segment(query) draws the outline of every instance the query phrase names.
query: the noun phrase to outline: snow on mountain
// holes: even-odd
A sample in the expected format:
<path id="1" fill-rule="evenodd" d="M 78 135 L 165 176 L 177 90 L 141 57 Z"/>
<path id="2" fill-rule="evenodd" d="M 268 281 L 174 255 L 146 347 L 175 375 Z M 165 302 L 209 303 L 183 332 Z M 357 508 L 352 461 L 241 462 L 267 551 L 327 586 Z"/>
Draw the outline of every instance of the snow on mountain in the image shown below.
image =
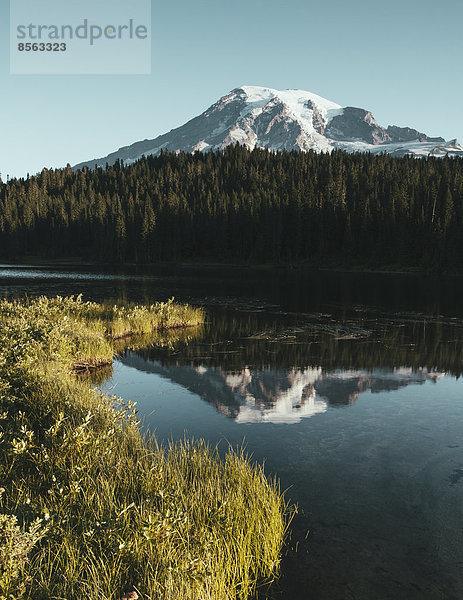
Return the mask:
<path id="1" fill-rule="evenodd" d="M 413 155 L 421 157 L 430 156 L 463 156 L 463 149 L 456 140 L 446 141 L 442 138 L 432 138 L 414 129 L 407 127 L 389 126 L 385 128 L 378 124 L 370 112 L 362 108 L 344 107 L 310 92 L 301 90 L 279 90 L 255 86 L 241 86 L 221 98 L 204 112 L 180 127 L 151 140 L 147 139 L 122 148 L 105 157 L 80 163 L 73 168 L 112 165 L 118 158 L 129 164 L 144 156 L 159 154 L 162 150 L 191 152 L 223 149 L 230 144 L 241 143 L 252 149 L 256 147 L 274 150 L 290 150 L 330 152 L 334 149 L 340 149 L 350 152 L 388 153 L 396 156 Z"/>

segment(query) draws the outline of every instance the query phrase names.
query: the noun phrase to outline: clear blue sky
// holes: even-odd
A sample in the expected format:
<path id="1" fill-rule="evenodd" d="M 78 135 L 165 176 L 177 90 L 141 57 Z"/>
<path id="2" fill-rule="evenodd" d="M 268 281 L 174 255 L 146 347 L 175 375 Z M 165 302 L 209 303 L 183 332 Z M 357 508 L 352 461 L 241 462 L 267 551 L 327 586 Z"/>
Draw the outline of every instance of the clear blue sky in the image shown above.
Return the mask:
<path id="1" fill-rule="evenodd" d="M 0 0 L 0 110 L 2 125 L 0 131 L 0 173 L 20 176 L 38 171 L 43 167 L 58 167 L 104 155 L 120 147 L 145 138 L 152 138 L 182 124 L 204 110 L 221 96 L 239 85 L 261 85 L 279 89 L 298 88 L 311 91 L 343 105 L 358 106 L 369 109 L 382 125 L 394 124 L 414 127 L 428 134 L 463 140 L 463 4 L 462 0 L 280 0 L 152 0 L 153 51 L 151 75 L 73 75 L 9 75 L 9 9 L 7 0 Z"/>

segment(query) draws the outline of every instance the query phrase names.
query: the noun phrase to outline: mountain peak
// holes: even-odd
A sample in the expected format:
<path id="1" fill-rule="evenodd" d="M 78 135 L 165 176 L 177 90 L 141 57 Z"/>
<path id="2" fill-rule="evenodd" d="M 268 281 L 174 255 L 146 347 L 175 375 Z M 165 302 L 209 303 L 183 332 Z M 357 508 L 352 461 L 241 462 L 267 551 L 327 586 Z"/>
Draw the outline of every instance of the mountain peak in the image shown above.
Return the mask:
<path id="1" fill-rule="evenodd" d="M 378 124 L 371 112 L 362 108 L 342 106 L 311 92 L 297 89 L 278 90 L 260 86 L 244 85 L 230 91 L 201 114 L 180 127 L 154 139 L 147 139 L 122 148 L 106 157 L 78 164 L 75 168 L 111 165 L 118 159 L 128 163 L 134 162 L 142 156 L 159 154 L 162 150 L 192 152 L 199 151 L 220 150 L 231 144 L 240 143 L 252 149 L 258 147 L 273 150 L 291 150 L 329 152 L 336 148 L 351 152 L 360 151 L 376 153 L 385 152 L 398 156 L 409 154 L 417 156 L 463 156 L 463 148 L 454 140 L 447 142 L 442 138 L 431 138 L 413 128 L 392 126 L 385 128 Z"/>
<path id="2" fill-rule="evenodd" d="M 324 107 L 326 110 L 341 109 L 341 106 L 314 93 L 308 91 L 297 89 L 278 90 L 270 88 L 258 86 L 249 86 L 245 85 L 233 91 L 243 91 L 246 95 L 248 102 L 252 102 L 269 100 L 276 97 L 289 105 L 292 104 L 304 103 L 310 100 L 320 107 Z"/>

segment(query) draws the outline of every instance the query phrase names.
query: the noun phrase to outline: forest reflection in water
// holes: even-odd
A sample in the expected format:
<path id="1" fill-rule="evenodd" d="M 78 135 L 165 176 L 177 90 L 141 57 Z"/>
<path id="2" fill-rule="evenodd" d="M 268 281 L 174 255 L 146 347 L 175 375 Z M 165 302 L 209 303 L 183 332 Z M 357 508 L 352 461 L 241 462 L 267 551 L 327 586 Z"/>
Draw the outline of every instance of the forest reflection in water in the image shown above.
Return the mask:
<path id="1" fill-rule="evenodd" d="M 322 412 L 331 407 L 351 405 L 364 392 L 379 393 L 429 381 L 436 382 L 445 374 L 460 376 L 462 367 L 463 329 L 458 321 L 441 317 L 425 317 L 411 313 L 380 315 L 359 307 L 353 311 L 335 316 L 327 313 L 297 314 L 276 312 L 234 311 L 222 308 L 210 310 L 207 324 L 199 328 L 158 332 L 143 339 L 132 339 L 127 347 L 120 346 L 120 359 L 123 365 L 168 379 L 196 394 L 212 405 L 221 413 L 241 423 L 261 422 L 294 423 Z"/>

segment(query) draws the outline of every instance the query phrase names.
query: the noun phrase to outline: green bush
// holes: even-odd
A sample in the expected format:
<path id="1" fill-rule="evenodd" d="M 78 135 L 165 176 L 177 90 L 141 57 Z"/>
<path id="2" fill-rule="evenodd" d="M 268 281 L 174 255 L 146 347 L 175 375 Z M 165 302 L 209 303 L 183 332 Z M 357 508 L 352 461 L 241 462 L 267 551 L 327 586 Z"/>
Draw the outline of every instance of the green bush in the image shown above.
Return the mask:
<path id="1" fill-rule="evenodd" d="M 0 514 L 0 600 L 16 599 L 21 597 L 26 589 L 24 568 L 28 560 L 29 553 L 44 534 L 44 529 L 42 526 L 42 520 L 38 519 L 32 523 L 27 531 L 23 530 L 18 526 L 16 516 L 10 515 Z"/>

